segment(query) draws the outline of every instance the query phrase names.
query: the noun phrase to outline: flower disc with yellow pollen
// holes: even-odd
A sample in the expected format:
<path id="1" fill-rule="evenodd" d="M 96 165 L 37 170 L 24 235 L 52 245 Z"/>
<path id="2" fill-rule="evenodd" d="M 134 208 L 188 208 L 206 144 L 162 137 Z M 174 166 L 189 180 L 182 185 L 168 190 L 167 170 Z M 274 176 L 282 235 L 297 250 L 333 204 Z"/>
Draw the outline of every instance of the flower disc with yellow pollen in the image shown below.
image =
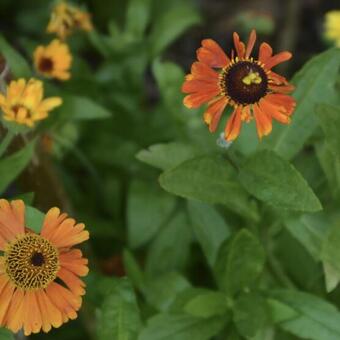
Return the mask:
<path id="1" fill-rule="evenodd" d="M 36 70 L 43 75 L 47 77 L 54 78 L 61 80 L 67 80 L 70 78 L 70 74 L 69 70 L 71 66 L 72 60 L 72 56 L 69 49 L 68 45 L 59 41 L 60 40 L 54 39 L 49 45 L 45 46 L 38 46 L 34 52 L 34 62 Z"/>
<path id="2" fill-rule="evenodd" d="M 35 290 L 45 288 L 57 277 L 57 273 L 59 269 L 59 261 L 57 249 L 47 240 L 39 235 L 31 233 L 27 233 L 20 236 L 12 242 L 8 244 L 7 248 L 5 249 L 4 260 L 5 269 L 7 274 L 16 287 L 27 290 Z"/>

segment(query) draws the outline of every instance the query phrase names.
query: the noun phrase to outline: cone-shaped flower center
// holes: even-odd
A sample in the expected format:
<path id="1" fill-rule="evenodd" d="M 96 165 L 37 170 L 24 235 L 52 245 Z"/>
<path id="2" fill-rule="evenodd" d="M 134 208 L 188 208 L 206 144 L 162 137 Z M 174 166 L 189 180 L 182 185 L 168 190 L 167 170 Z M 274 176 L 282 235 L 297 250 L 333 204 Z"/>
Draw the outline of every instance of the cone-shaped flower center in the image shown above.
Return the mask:
<path id="1" fill-rule="evenodd" d="M 50 282 L 56 278 L 59 267 L 59 258 L 57 249 L 47 240 L 39 235 L 30 233 L 21 236 L 16 239 L 7 246 L 4 256 L 5 258 L 5 269 L 7 274 L 15 286 L 24 290 L 34 290 L 44 288 L 46 288 Z"/>
<path id="2" fill-rule="evenodd" d="M 220 85 L 227 96 L 237 104 L 243 104 L 243 105 L 256 103 L 267 94 L 268 84 L 268 78 L 264 69 L 255 61 L 248 60 L 246 61 L 240 61 L 233 63 L 227 68 L 223 70 Z"/>
<path id="3" fill-rule="evenodd" d="M 51 58 L 48 58 L 44 57 L 39 61 L 39 65 L 38 67 L 40 71 L 44 73 L 48 73 L 52 71 L 53 69 L 53 62 Z"/>

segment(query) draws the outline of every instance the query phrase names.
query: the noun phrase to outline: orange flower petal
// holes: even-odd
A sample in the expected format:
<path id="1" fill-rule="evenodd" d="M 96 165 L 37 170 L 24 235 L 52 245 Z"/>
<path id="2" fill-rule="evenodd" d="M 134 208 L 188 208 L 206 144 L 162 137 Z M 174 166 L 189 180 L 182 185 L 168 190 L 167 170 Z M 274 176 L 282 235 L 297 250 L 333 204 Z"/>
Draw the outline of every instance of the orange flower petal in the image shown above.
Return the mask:
<path id="1" fill-rule="evenodd" d="M 229 141 L 235 140 L 238 136 L 240 132 L 241 128 L 241 119 L 242 107 L 238 106 L 234 111 L 230 117 L 227 123 L 225 130 L 225 138 L 228 142 Z"/>
<path id="2" fill-rule="evenodd" d="M 204 114 L 204 120 L 209 126 L 210 133 L 211 132 L 215 132 L 222 114 L 229 100 L 225 97 L 223 97 L 219 99 L 210 104 Z"/>
<path id="3" fill-rule="evenodd" d="M 71 292 L 77 296 L 81 296 L 85 294 L 85 283 L 77 276 L 70 271 L 65 268 L 62 267 L 59 271 L 58 273 L 58 277 L 64 282 L 71 291 Z"/>
<path id="4" fill-rule="evenodd" d="M 256 39 L 256 31 L 253 29 L 250 34 L 249 39 L 247 43 L 247 46 L 245 54 L 245 58 L 249 58 L 250 55 L 254 46 Z"/>
<path id="5" fill-rule="evenodd" d="M 61 267 L 63 267 L 70 271 L 79 276 L 85 276 L 87 275 L 89 270 L 87 266 L 88 262 L 88 260 L 87 259 L 82 257 L 82 252 L 78 249 L 73 249 L 63 253 L 61 253 L 59 259 Z"/>
<path id="6" fill-rule="evenodd" d="M 271 57 L 266 61 L 264 63 L 266 68 L 269 69 L 270 69 L 278 64 L 279 64 L 290 59 L 292 56 L 293 55 L 289 52 L 286 51 L 282 52 L 281 52 Z"/>
<path id="7" fill-rule="evenodd" d="M 188 80 L 190 81 L 185 81 L 182 87 L 182 92 L 187 93 L 201 92 L 217 90 L 219 91 L 219 86 L 217 81 L 215 80 L 210 81 L 194 80 Z"/>
<path id="8" fill-rule="evenodd" d="M 8 298 L 11 302 L 7 304 L 7 309 L 4 322 L 0 323 L 10 329 L 12 332 L 16 333 L 23 327 L 24 315 L 24 296 L 25 294 L 23 290 L 17 289 L 14 292 L 14 287 L 13 287 L 9 298 Z M 0 310 L 2 308 L 2 304 L 4 300 L 2 300 L 2 295 L 1 298 Z M 0 318 L 1 320 L 1 315 Z"/>
<path id="9" fill-rule="evenodd" d="M 234 31 L 233 36 L 234 44 L 236 51 L 238 57 L 240 58 L 244 58 L 245 54 L 245 47 L 244 43 L 240 41 L 239 35 L 235 32 Z"/>
<path id="10" fill-rule="evenodd" d="M 194 62 L 191 68 L 191 73 L 194 79 L 203 80 L 209 80 L 213 79 L 218 80 L 219 76 L 220 75 L 207 65 L 201 62 Z"/>
<path id="11" fill-rule="evenodd" d="M 273 52 L 273 51 L 270 45 L 264 42 L 265 43 L 261 43 L 259 50 L 259 55 L 258 57 L 259 61 L 265 64 L 270 57 L 272 56 Z"/>
<path id="12" fill-rule="evenodd" d="M 209 101 L 220 93 L 220 89 L 216 89 L 208 92 L 191 94 L 185 97 L 183 101 L 184 105 L 188 108 L 197 108 L 201 106 L 204 103 Z"/>
<path id="13" fill-rule="evenodd" d="M 272 117 L 278 121 L 283 124 L 287 124 L 290 123 L 290 119 L 288 115 L 286 114 L 285 109 L 284 107 L 275 105 L 268 100 L 263 99 L 259 101 L 259 106 L 262 112 L 265 112 L 267 115 Z"/>
<path id="14" fill-rule="evenodd" d="M 280 93 L 285 94 L 291 93 L 295 88 L 294 86 L 290 84 L 284 85 L 279 85 L 269 84 L 268 86 L 270 90 Z"/>
<path id="15" fill-rule="evenodd" d="M 27 291 L 23 298 L 23 313 L 24 317 L 23 320 L 23 324 L 24 332 L 26 336 L 30 335 L 32 333 L 37 333 L 41 330 L 42 324 L 42 315 L 46 313 L 46 310 L 42 310 L 42 314 L 37 304 L 36 293 L 31 291 Z"/>
<path id="16" fill-rule="evenodd" d="M 59 209 L 55 207 L 49 210 L 46 215 L 44 219 L 42 228 L 41 232 L 41 236 L 42 236 L 48 239 L 49 237 L 60 224 L 67 218 L 67 214 L 61 214 Z"/>
<path id="17" fill-rule="evenodd" d="M 253 104 L 254 117 L 256 122 L 257 132 L 260 139 L 264 136 L 269 134 L 271 132 L 272 128 L 272 123 L 271 119 L 267 116 L 266 112 L 264 112 L 259 108 L 257 104 Z"/>
<path id="18" fill-rule="evenodd" d="M 197 58 L 199 61 L 204 63 L 211 67 L 213 67 L 222 68 L 226 66 L 230 63 L 230 59 L 229 59 L 221 48 L 214 40 L 210 39 L 206 39 L 202 41 L 202 47 L 197 50 Z"/>
<path id="19" fill-rule="evenodd" d="M 270 94 L 265 97 L 266 101 L 267 101 L 275 105 L 282 106 L 280 107 L 284 108 L 285 114 L 290 115 L 292 114 L 295 108 L 296 104 L 296 102 L 294 98 L 290 96 L 283 94 L 276 93 L 274 94 Z"/>

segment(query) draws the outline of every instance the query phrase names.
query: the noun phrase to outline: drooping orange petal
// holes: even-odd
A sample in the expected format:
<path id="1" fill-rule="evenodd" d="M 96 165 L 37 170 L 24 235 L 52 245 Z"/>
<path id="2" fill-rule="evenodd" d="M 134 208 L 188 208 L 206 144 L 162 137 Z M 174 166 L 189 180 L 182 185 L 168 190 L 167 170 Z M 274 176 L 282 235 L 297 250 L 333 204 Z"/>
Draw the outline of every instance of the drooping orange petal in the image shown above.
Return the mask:
<path id="1" fill-rule="evenodd" d="M 210 67 L 207 65 L 201 62 L 194 62 L 192 65 L 191 69 L 191 73 L 193 77 L 193 79 L 203 80 L 212 79 L 218 80 L 219 76 L 219 74 Z"/>
<path id="2" fill-rule="evenodd" d="M 42 325 L 42 315 L 47 312 L 44 310 L 40 311 L 36 298 L 36 293 L 31 291 L 26 291 L 23 300 L 23 313 L 24 317 L 23 322 L 23 327 L 25 335 L 28 336 L 32 333 L 36 333 L 40 332 Z"/>
<path id="3" fill-rule="evenodd" d="M 197 50 L 197 58 L 199 61 L 204 63 L 211 67 L 222 68 L 226 66 L 230 63 L 230 59 L 229 59 L 221 48 L 214 40 L 210 39 L 204 39 L 202 42 L 202 47 Z"/>
<path id="4" fill-rule="evenodd" d="M 281 106 L 284 110 L 286 115 L 291 115 L 295 109 L 296 103 L 295 99 L 291 96 L 286 95 L 284 94 L 276 93 L 274 94 L 268 94 L 265 98 L 266 100 L 275 105 Z"/>
<path id="5" fill-rule="evenodd" d="M 270 71 L 269 75 L 269 79 L 273 81 L 276 85 L 280 85 L 284 84 L 284 85 L 288 84 L 288 82 L 285 77 L 282 76 L 272 71 Z"/>
<path id="6" fill-rule="evenodd" d="M 10 294 L 10 304 L 8 301 L 8 308 L 7 312 L 5 316 L 4 323 L 0 323 L 10 329 L 12 332 L 16 333 L 23 327 L 24 317 L 24 296 L 25 294 L 23 290 L 19 289 L 14 290 L 12 287 L 12 294 Z M 3 300 L 1 300 L 0 310 L 2 307 Z M 1 320 L 1 315 L 0 318 Z"/>
<path id="7" fill-rule="evenodd" d="M 9 280 L 7 276 L 2 274 L 1 276 L 0 274 L 0 302 L 1 300 L 0 307 L 0 326 L 4 326 L 4 320 L 7 313 L 8 307 L 11 301 L 14 290 L 14 286 L 10 285 Z"/>
<path id="8" fill-rule="evenodd" d="M 225 130 L 225 138 L 228 142 L 229 141 L 235 140 L 238 136 L 240 132 L 241 128 L 241 119 L 242 107 L 238 106 L 234 111 L 228 120 Z"/>
<path id="9" fill-rule="evenodd" d="M 85 276 L 87 275 L 89 270 L 87 264 L 88 264 L 88 260 L 86 258 L 82 257 L 82 252 L 78 249 L 73 249 L 66 252 L 60 254 L 59 260 L 60 262 L 60 266 L 72 272 L 76 275 L 81 276 Z"/>
<path id="10" fill-rule="evenodd" d="M 220 98 L 210 103 L 207 109 L 204 114 L 204 120 L 209 127 L 210 132 L 214 132 L 215 131 L 217 127 L 222 114 L 228 102 L 227 98 L 223 96 L 223 97 Z"/>
<path id="11" fill-rule="evenodd" d="M 256 122 L 257 132 L 260 139 L 264 136 L 269 134 L 271 132 L 272 128 L 272 122 L 271 120 L 266 113 L 266 112 L 261 111 L 257 104 L 253 104 L 254 117 Z"/>
<path id="12" fill-rule="evenodd" d="M 281 52 L 271 57 L 265 62 L 264 62 L 266 69 L 270 69 L 278 64 L 279 64 L 290 59 L 292 56 L 293 55 L 289 52 L 285 51 L 283 52 Z"/>
<path id="13" fill-rule="evenodd" d="M 258 57 L 259 61 L 265 64 L 270 57 L 272 56 L 273 52 L 273 51 L 270 45 L 264 42 L 265 43 L 261 43 L 259 50 L 259 55 Z"/>
<path id="14" fill-rule="evenodd" d="M 284 85 L 279 85 L 269 84 L 268 86 L 271 91 L 272 89 L 272 91 L 284 94 L 288 94 L 292 92 L 295 88 L 294 86 L 290 84 Z"/>
<path id="15" fill-rule="evenodd" d="M 250 34 L 247 44 L 245 55 L 245 58 L 249 58 L 250 55 L 254 46 L 256 39 L 256 31 L 253 29 Z"/>
<path id="16" fill-rule="evenodd" d="M 218 81 L 214 80 L 210 81 L 194 80 L 188 80 L 190 81 L 185 81 L 182 87 L 182 92 L 184 93 L 188 93 L 201 92 L 219 90 L 219 88 Z"/>
<path id="17" fill-rule="evenodd" d="M 244 58 L 245 54 L 245 47 L 244 43 L 240 41 L 239 35 L 235 32 L 234 31 L 233 36 L 234 44 L 236 51 L 238 57 L 240 58 Z"/>
<path id="18" fill-rule="evenodd" d="M 201 92 L 192 94 L 186 96 L 183 101 L 184 105 L 188 108 L 196 108 L 200 107 L 203 103 L 208 102 L 216 96 L 219 95 L 220 91 L 219 89 L 215 89 L 208 92 L 202 93 Z"/>
<path id="19" fill-rule="evenodd" d="M 85 295 L 85 291 L 84 286 L 85 288 L 85 283 L 77 276 L 70 271 L 68 270 L 64 267 L 62 267 L 59 271 L 57 275 L 66 285 L 71 291 L 71 292 L 77 296 L 80 296 Z"/>
<path id="20" fill-rule="evenodd" d="M 290 119 L 285 110 L 283 106 L 277 106 L 264 98 L 260 100 L 259 104 L 258 104 L 262 112 L 265 112 L 267 115 L 272 117 L 278 121 L 283 124 L 288 124 L 290 123 Z"/>

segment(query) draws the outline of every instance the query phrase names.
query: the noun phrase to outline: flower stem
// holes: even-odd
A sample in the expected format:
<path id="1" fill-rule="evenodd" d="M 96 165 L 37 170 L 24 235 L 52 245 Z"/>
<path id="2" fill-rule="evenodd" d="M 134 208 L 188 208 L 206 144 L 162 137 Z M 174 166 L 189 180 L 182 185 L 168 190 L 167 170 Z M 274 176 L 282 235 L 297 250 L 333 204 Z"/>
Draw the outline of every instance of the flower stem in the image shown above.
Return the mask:
<path id="1" fill-rule="evenodd" d="M 7 149 L 9 145 L 13 139 L 15 135 L 13 132 L 10 131 L 9 130 L 3 139 L 0 144 L 0 157 L 2 157 L 2 156 Z"/>

